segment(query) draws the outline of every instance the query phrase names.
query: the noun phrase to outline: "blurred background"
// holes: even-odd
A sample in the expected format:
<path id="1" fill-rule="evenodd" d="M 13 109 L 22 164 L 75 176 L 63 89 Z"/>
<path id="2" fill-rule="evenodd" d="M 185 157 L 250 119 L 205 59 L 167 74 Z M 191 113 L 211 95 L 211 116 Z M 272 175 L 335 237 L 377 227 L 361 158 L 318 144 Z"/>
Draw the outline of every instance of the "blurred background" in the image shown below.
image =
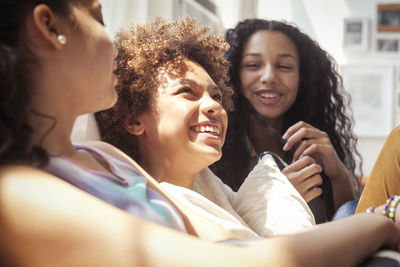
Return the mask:
<path id="1" fill-rule="evenodd" d="M 203 24 L 209 25 L 218 33 L 223 34 L 226 29 L 233 27 L 241 20 L 248 18 L 262 18 L 288 21 L 297 25 L 300 29 L 311 37 L 336 60 L 346 88 L 352 96 L 352 109 L 356 124 L 356 132 L 359 137 L 359 150 L 363 157 L 363 168 L 364 176 L 368 176 L 383 143 L 392 128 L 400 124 L 400 1 L 376 0 L 196 0 L 99 0 L 103 7 L 104 20 L 108 31 L 113 36 L 120 28 L 132 23 L 143 23 L 153 20 L 157 17 L 161 17 L 167 20 L 171 20 L 186 16 L 192 16 Z M 75 132 L 75 136 L 84 136 L 89 134 L 84 128 Z"/>

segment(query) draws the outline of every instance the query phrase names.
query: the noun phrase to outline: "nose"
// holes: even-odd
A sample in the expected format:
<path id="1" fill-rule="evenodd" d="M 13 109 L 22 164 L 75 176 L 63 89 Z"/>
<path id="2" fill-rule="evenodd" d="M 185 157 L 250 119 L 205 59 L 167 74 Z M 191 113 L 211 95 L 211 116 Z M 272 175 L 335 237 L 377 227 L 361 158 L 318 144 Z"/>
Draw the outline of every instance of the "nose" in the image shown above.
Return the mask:
<path id="1" fill-rule="evenodd" d="M 210 96 L 209 94 L 205 93 L 201 99 L 201 109 L 203 113 L 216 116 L 216 115 L 220 114 L 223 109 L 222 104 L 217 101 Z"/>
<path id="2" fill-rule="evenodd" d="M 276 81 L 276 74 L 274 68 L 270 64 L 266 64 L 264 68 L 261 69 L 261 82 L 270 83 L 272 83 Z"/>

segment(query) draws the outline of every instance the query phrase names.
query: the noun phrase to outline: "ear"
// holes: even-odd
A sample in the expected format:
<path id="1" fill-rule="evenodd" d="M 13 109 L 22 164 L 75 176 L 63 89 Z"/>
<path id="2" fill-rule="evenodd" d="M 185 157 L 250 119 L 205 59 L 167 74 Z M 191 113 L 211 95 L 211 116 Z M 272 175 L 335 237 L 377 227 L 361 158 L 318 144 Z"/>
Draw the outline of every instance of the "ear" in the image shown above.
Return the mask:
<path id="1" fill-rule="evenodd" d="M 131 116 L 127 116 L 124 122 L 123 128 L 124 126 L 125 130 L 132 134 L 137 136 L 142 135 L 145 131 L 145 126 L 144 122 L 140 119 L 140 115 L 139 118 L 134 118 Z"/>
<path id="2" fill-rule="evenodd" d="M 28 30 L 32 31 L 30 35 L 33 40 L 36 44 L 43 45 L 49 45 L 54 47 L 60 50 L 65 46 L 57 40 L 59 35 L 65 35 L 61 31 L 62 25 L 62 21 L 47 5 L 43 4 L 38 4 L 34 9 L 32 15 L 33 23 L 32 27 L 28 27 Z"/>

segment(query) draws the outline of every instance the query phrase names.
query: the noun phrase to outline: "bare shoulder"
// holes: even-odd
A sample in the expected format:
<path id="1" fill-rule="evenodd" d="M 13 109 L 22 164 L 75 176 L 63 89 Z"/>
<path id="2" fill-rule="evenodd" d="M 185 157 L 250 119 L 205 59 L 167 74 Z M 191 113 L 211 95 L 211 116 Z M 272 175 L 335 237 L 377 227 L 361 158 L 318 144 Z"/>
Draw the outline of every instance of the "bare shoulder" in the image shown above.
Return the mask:
<path id="1" fill-rule="evenodd" d="M 124 212 L 100 200 L 72 185 L 52 175 L 41 170 L 26 166 L 9 166 L 0 168 L 0 235 L 0 252 L 13 256 L 11 260 L 17 266 L 76 266 L 76 261 L 81 261 L 84 266 L 92 266 L 93 261 L 98 263 L 99 258 L 89 253 L 100 250 L 104 256 L 114 257 L 105 251 L 116 253 L 115 249 L 105 244 L 115 244 L 117 236 L 123 242 L 123 234 L 133 235 L 129 229 L 135 229 L 135 219 Z M 82 251 L 88 252 L 83 255 Z M 110 218 L 114 218 L 111 223 Z M 101 244 L 101 248 L 96 245 Z"/>
<path id="2" fill-rule="evenodd" d="M 0 179 L 12 178 L 21 177 L 32 176 L 39 176 L 39 177 L 43 175 L 46 176 L 53 176 L 46 172 L 34 167 L 29 166 L 25 165 L 7 165 L 5 166 L 0 166 Z"/>

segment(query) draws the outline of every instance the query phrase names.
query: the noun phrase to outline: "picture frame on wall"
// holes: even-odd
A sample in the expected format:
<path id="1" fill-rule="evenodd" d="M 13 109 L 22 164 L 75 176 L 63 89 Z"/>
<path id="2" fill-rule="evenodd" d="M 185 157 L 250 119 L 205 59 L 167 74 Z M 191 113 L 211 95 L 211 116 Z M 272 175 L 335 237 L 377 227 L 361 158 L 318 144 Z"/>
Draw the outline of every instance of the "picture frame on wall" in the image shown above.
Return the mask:
<path id="1" fill-rule="evenodd" d="M 369 20 L 365 18 L 345 18 L 344 21 L 344 31 L 343 46 L 345 50 L 359 50 L 364 51 L 368 49 L 369 43 Z"/>
<path id="2" fill-rule="evenodd" d="M 358 136 L 367 137 L 380 137 L 387 136 L 393 128 L 394 122 L 394 115 L 393 111 L 394 103 L 394 81 L 395 69 L 393 65 L 344 65 L 339 69 L 343 79 L 343 85 L 345 89 L 351 96 L 351 110 L 352 108 L 355 124 L 354 131 Z"/>
<path id="3" fill-rule="evenodd" d="M 400 48 L 399 39 L 389 38 L 380 38 L 376 39 L 376 48 L 378 52 L 388 52 L 390 53 L 399 52 Z"/>
<path id="4" fill-rule="evenodd" d="M 386 3 L 384 4 L 378 4 L 377 7 L 377 14 L 378 12 L 377 21 L 377 28 L 378 32 L 400 32 L 400 4 L 398 3 Z"/>

